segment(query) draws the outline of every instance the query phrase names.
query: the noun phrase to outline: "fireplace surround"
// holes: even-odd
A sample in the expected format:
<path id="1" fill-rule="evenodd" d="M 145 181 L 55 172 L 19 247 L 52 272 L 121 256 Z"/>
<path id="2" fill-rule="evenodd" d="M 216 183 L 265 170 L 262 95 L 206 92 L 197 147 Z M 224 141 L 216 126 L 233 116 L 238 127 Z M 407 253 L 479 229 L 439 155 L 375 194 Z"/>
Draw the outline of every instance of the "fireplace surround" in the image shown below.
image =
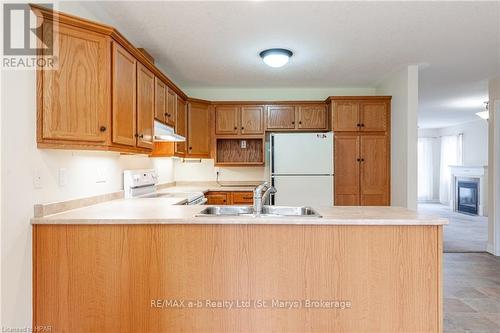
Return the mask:
<path id="1" fill-rule="evenodd" d="M 482 216 L 488 216 L 488 210 L 487 203 L 488 179 L 487 166 L 450 166 L 452 177 L 450 193 L 451 193 L 451 200 L 450 204 L 454 211 L 462 213 L 471 214 Z"/>

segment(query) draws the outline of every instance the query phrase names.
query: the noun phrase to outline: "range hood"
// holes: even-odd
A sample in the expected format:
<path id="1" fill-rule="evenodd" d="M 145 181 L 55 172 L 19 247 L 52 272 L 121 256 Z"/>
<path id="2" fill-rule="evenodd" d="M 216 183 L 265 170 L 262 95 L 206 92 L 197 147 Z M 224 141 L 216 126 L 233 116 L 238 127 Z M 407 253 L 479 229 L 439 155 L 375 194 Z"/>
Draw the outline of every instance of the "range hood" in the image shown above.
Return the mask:
<path id="1" fill-rule="evenodd" d="M 174 129 L 160 122 L 155 120 L 154 123 L 154 141 L 165 142 L 175 142 L 186 141 L 185 137 L 182 136 L 175 133 Z"/>

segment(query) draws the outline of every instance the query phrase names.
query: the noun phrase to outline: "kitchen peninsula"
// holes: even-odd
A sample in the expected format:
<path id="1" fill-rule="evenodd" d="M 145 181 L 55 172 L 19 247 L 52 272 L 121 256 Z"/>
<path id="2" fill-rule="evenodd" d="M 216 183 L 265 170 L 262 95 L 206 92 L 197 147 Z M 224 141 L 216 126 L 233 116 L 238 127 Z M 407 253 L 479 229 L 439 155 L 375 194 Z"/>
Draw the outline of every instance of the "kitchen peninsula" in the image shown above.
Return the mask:
<path id="1" fill-rule="evenodd" d="M 423 216 L 402 208 L 388 207 L 314 207 L 322 218 L 301 217 L 257 218 L 248 216 L 204 217 L 195 216 L 206 206 L 183 206 L 169 205 L 166 198 L 116 200 L 33 219 L 34 261 L 34 326 L 51 325 L 54 332 L 337 332 L 440 332 L 442 323 L 441 284 L 442 226 L 447 220 Z"/>

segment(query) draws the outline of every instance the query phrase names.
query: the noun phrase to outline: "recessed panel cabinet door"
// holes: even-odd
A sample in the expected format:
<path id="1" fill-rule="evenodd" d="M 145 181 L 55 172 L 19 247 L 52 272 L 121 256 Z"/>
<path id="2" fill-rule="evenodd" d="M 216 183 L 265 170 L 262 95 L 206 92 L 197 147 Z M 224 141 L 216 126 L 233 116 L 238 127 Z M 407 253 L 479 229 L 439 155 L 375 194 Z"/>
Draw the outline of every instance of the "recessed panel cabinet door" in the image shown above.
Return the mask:
<path id="1" fill-rule="evenodd" d="M 273 105 L 267 107 L 267 129 L 295 129 L 295 106 L 287 106 Z"/>
<path id="2" fill-rule="evenodd" d="M 333 101 L 332 123 L 332 127 L 334 132 L 347 131 L 357 131 L 360 129 L 359 112 L 359 103 L 356 101 Z"/>
<path id="3" fill-rule="evenodd" d="M 364 131 L 382 131 L 382 132 L 387 130 L 388 116 L 388 106 L 386 102 L 371 101 L 369 102 L 364 102 L 360 103 L 360 114 L 361 130 Z"/>
<path id="4" fill-rule="evenodd" d="M 240 128 L 241 134 L 264 134 L 264 106 L 241 106 L 241 126 Z"/>
<path id="5" fill-rule="evenodd" d="M 298 129 L 327 129 L 327 122 L 326 105 L 302 105 L 298 107 Z"/>
<path id="6" fill-rule="evenodd" d="M 239 112 L 240 108 L 237 106 L 217 106 L 215 110 L 215 130 L 216 134 L 223 135 L 227 135 L 238 134 L 239 128 Z"/>
<path id="7" fill-rule="evenodd" d="M 155 119 L 164 122 L 166 121 L 167 109 L 167 88 L 165 84 L 157 77 L 155 77 Z"/>
<path id="8" fill-rule="evenodd" d="M 195 102 L 188 103 L 188 148 L 187 155 L 194 157 L 210 157 L 210 143 L 211 139 L 210 128 L 210 112 L 208 104 Z"/>
<path id="9" fill-rule="evenodd" d="M 186 108 L 187 106 L 185 101 L 178 97 L 177 102 L 177 110 L 176 121 L 175 132 L 180 135 L 187 139 L 187 113 Z M 175 142 L 175 153 L 183 156 L 186 152 L 186 142 Z"/>
<path id="10" fill-rule="evenodd" d="M 112 92 L 113 96 L 112 119 L 113 126 L 112 135 L 112 139 L 113 143 L 136 147 L 136 141 L 136 65 L 137 61 L 130 53 L 117 44 L 113 42 L 113 87 Z"/>
<path id="11" fill-rule="evenodd" d="M 110 139 L 109 118 L 111 110 L 110 87 L 111 42 L 106 36 L 72 27 L 60 23 L 54 26 L 53 38 L 57 39 L 59 45 L 58 64 L 57 70 L 42 70 L 39 79 L 40 96 L 39 103 L 40 118 L 38 139 L 80 141 L 91 142 L 95 144 L 106 144 Z M 44 37 L 51 38 L 47 28 L 51 21 L 43 26 Z"/>
<path id="12" fill-rule="evenodd" d="M 177 99 L 177 95 L 173 90 L 169 89 L 167 91 L 167 101 L 166 120 L 167 124 L 173 127 L 175 127 L 176 121 Z"/>
<path id="13" fill-rule="evenodd" d="M 362 135 L 360 146 L 361 165 L 360 176 L 361 205 L 366 206 L 380 206 L 389 205 L 389 169 L 388 146 L 388 137 L 384 135 Z"/>
<path id="14" fill-rule="evenodd" d="M 154 110 L 154 80 L 155 78 L 153 73 L 140 63 L 138 63 L 137 66 L 137 129 L 138 135 L 137 142 L 137 146 L 145 148 L 153 148 L 153 132 Z"/>
<path id="15" fill-rule="evenodd" d="M 334 151 L 335 167 L 335 174 L 334 178 L 335 188 L 335 205 L 344 206 L 355 206 L 360 204 L 360 181 L 359 169 L 360 167 L 360 137 L 357 135 L 337 135 L 334 137 L 335 145 Z"/>

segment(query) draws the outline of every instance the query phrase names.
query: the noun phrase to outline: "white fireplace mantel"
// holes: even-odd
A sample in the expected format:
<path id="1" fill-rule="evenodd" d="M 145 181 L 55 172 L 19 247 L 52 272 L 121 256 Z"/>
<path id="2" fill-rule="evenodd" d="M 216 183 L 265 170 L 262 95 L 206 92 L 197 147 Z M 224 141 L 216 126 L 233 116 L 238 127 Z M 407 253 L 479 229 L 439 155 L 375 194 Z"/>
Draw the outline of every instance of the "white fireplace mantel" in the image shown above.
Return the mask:
<path id="1" fill-rule="evenodd" d="M 487 204 L 488 202 L 487 196 L 488 194 L 488 166 L 465 166 L 451 165 L 450 168 L 452 177 L 450 194 L 451 200 L 451 206 L 455 212 L 457 209 L 457 182 L 460 180 L 474 179 L 474 178 L 479 180 L 479 193 L 478 216 L 488 216 Z"/>

